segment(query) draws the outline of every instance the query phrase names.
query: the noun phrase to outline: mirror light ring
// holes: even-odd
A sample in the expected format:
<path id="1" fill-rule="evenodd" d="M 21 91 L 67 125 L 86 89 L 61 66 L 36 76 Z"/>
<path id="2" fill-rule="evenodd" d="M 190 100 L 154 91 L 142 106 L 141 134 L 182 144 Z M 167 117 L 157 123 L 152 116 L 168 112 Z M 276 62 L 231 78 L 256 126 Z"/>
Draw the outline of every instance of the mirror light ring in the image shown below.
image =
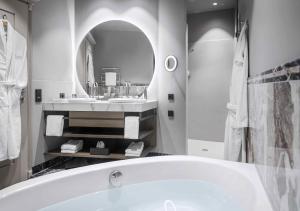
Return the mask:
<path id="1" fill-rule="evenodd" d="M 165 69 L 169 72 L 171 72 L 175 71 L 178 65 L 178 62 L 176 57 L 172 55 L 168 56 L 165 60 Z M 169 62 L 171 59 L 174 63 L 173 67 L 169 67 Z"/>

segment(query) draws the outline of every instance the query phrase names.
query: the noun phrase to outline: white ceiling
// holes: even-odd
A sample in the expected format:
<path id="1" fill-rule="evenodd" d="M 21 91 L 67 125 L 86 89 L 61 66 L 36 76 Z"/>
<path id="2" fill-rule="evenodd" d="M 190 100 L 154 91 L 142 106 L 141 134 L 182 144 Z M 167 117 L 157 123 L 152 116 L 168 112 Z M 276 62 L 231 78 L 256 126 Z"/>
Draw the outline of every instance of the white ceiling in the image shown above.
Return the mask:
<path id="1" fill-rule="evenodd" d="M 187 9 L 189 14 L 192 13 L 198 13 L 211 11 L 228 9 L 235 8 L 236 2 L 236 0 L 186 0 L 187 2 Z M 213 3 L 216 2 L 219 4 L 217 6 L 213 6 Z"/>

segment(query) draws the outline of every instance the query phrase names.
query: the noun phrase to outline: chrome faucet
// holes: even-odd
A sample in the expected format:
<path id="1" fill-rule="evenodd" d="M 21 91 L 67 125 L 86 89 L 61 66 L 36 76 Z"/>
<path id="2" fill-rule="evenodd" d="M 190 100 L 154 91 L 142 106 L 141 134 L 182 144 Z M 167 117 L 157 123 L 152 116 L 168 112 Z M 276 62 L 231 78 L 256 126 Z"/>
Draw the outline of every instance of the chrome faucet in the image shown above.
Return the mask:
<path id="1" fill-rule="evenodd" d="M 99 86 L 97 82 L 95 82 L 92 84 L 88 82 L 87 81 L 86 87 L 87 85 L 87 94 L 91 97 L 96 97 L 98 94 L 98 88 Z"/>
<path id="2" fill-rule="evenodd" d="M 98 88 L 99 86 L 97 82 L 95 82 L 92 87 L 92 97 L 94 97 L 98 96 Z"/>
<path id="3" fill-rule="evenodd" d="M 148 87 L 146 86 L 144 86 L 143 91 L 137 95 L 140 99 L 143 95 L 143 99 L 147 99 L 148 98 L 147 95 L 147 91 Z"/>
<path id="4" fill-rule="evenodd" d="M 112 187 L 120 187 L 122 185 L 121 182 L 121 177 L 123 176 L 122 172 L 118 171 L 120 170 L 116 170 L 112 172 L 111 172 L 109 176 L 109 182 Z"/>
<path id="5" fill-rule="evenodd" d="M 130 91 L 131 83 L 129 82 L 125 82 L 125 91 L 126 97 L 129 97 L 130 93 Z"/>

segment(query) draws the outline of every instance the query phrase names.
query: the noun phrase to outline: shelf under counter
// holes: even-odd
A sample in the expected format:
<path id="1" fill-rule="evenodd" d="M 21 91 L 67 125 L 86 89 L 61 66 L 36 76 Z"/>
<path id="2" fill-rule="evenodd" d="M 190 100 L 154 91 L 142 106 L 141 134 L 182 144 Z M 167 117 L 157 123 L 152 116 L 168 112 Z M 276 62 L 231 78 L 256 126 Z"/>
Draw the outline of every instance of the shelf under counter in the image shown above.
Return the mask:
<path id="1" fill-rule="evenodd" d="M 127 159 L 125 155 L 126 154 L 116 153 L 112 153 L 108 155 L 92 155 L 88 152 L 84 152 L 70 153 L 60 153 L 62 152 L 58 149 L 56 150 L 50 151 L 44 154 L 46 155 L 60 157 L 69 157 L 86 158 L 93 158 L 104 159 L 121 160 Z"/>
<path id="2" fill-rule="evenodd" d="M 126 157 L 124 153 L 112 153 L 108 155 L 93 155 L 88 152 L 67 153 L 61 153 L 60 149 L 55 149 L 57 150 L 50 151 L 46 153 L 45 154 L 45 155 L 59 157 L 64 157 L 83 158 L 92 158 L 101 159 L 120 160 L 131 159 L 136 158 L 140 158 L 138 157 Z M 145 157 L 152 149 L 153 151 L 153 147 L 146 147 L 143 151 L 141 157 Z"/>
<path id="3" fill-rule="evenodd" d="M 68 132 L 64 132 L 63 135 L 63 137 L 68 138 L 79 138 L 96 139 L 102 139 L 121 139 L 119 140 L 125 139 L 124 135 L 122 134 L 96 134 L 82 133 Z M 139 139 L 137 140 L 142 140 L 151 135 L 154 133 L 154 130 L 144 130 L 146 131 L 141 131 L 139 135 Z"/>

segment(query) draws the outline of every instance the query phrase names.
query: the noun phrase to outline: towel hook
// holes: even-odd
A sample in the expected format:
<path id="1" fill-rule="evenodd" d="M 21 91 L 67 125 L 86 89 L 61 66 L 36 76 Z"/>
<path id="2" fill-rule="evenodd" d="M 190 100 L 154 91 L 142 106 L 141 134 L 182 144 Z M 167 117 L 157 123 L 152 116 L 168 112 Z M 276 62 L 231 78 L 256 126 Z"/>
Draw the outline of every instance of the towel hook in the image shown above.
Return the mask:
<path id="1" fill-rule="evenodd" d="M 288 68 L 284 66 L 283 65 L 283 69 L 286 71 L 286 75 L 287 79 L 286 82 L 289 82 L 291 77 L 292 73 L 290 70 L 290 68 Z"/>
<path id="2" fill-rule="evenodd" d="M 5 14 L 2 16 L 3 20 L 7 20 L 7 15 Z"/>
<path id="3" fill-rule="evenodd" d="M 276 73 L 281 66 L 278 66 L 274 68 L 272 72 L 275 73 Z"/>

